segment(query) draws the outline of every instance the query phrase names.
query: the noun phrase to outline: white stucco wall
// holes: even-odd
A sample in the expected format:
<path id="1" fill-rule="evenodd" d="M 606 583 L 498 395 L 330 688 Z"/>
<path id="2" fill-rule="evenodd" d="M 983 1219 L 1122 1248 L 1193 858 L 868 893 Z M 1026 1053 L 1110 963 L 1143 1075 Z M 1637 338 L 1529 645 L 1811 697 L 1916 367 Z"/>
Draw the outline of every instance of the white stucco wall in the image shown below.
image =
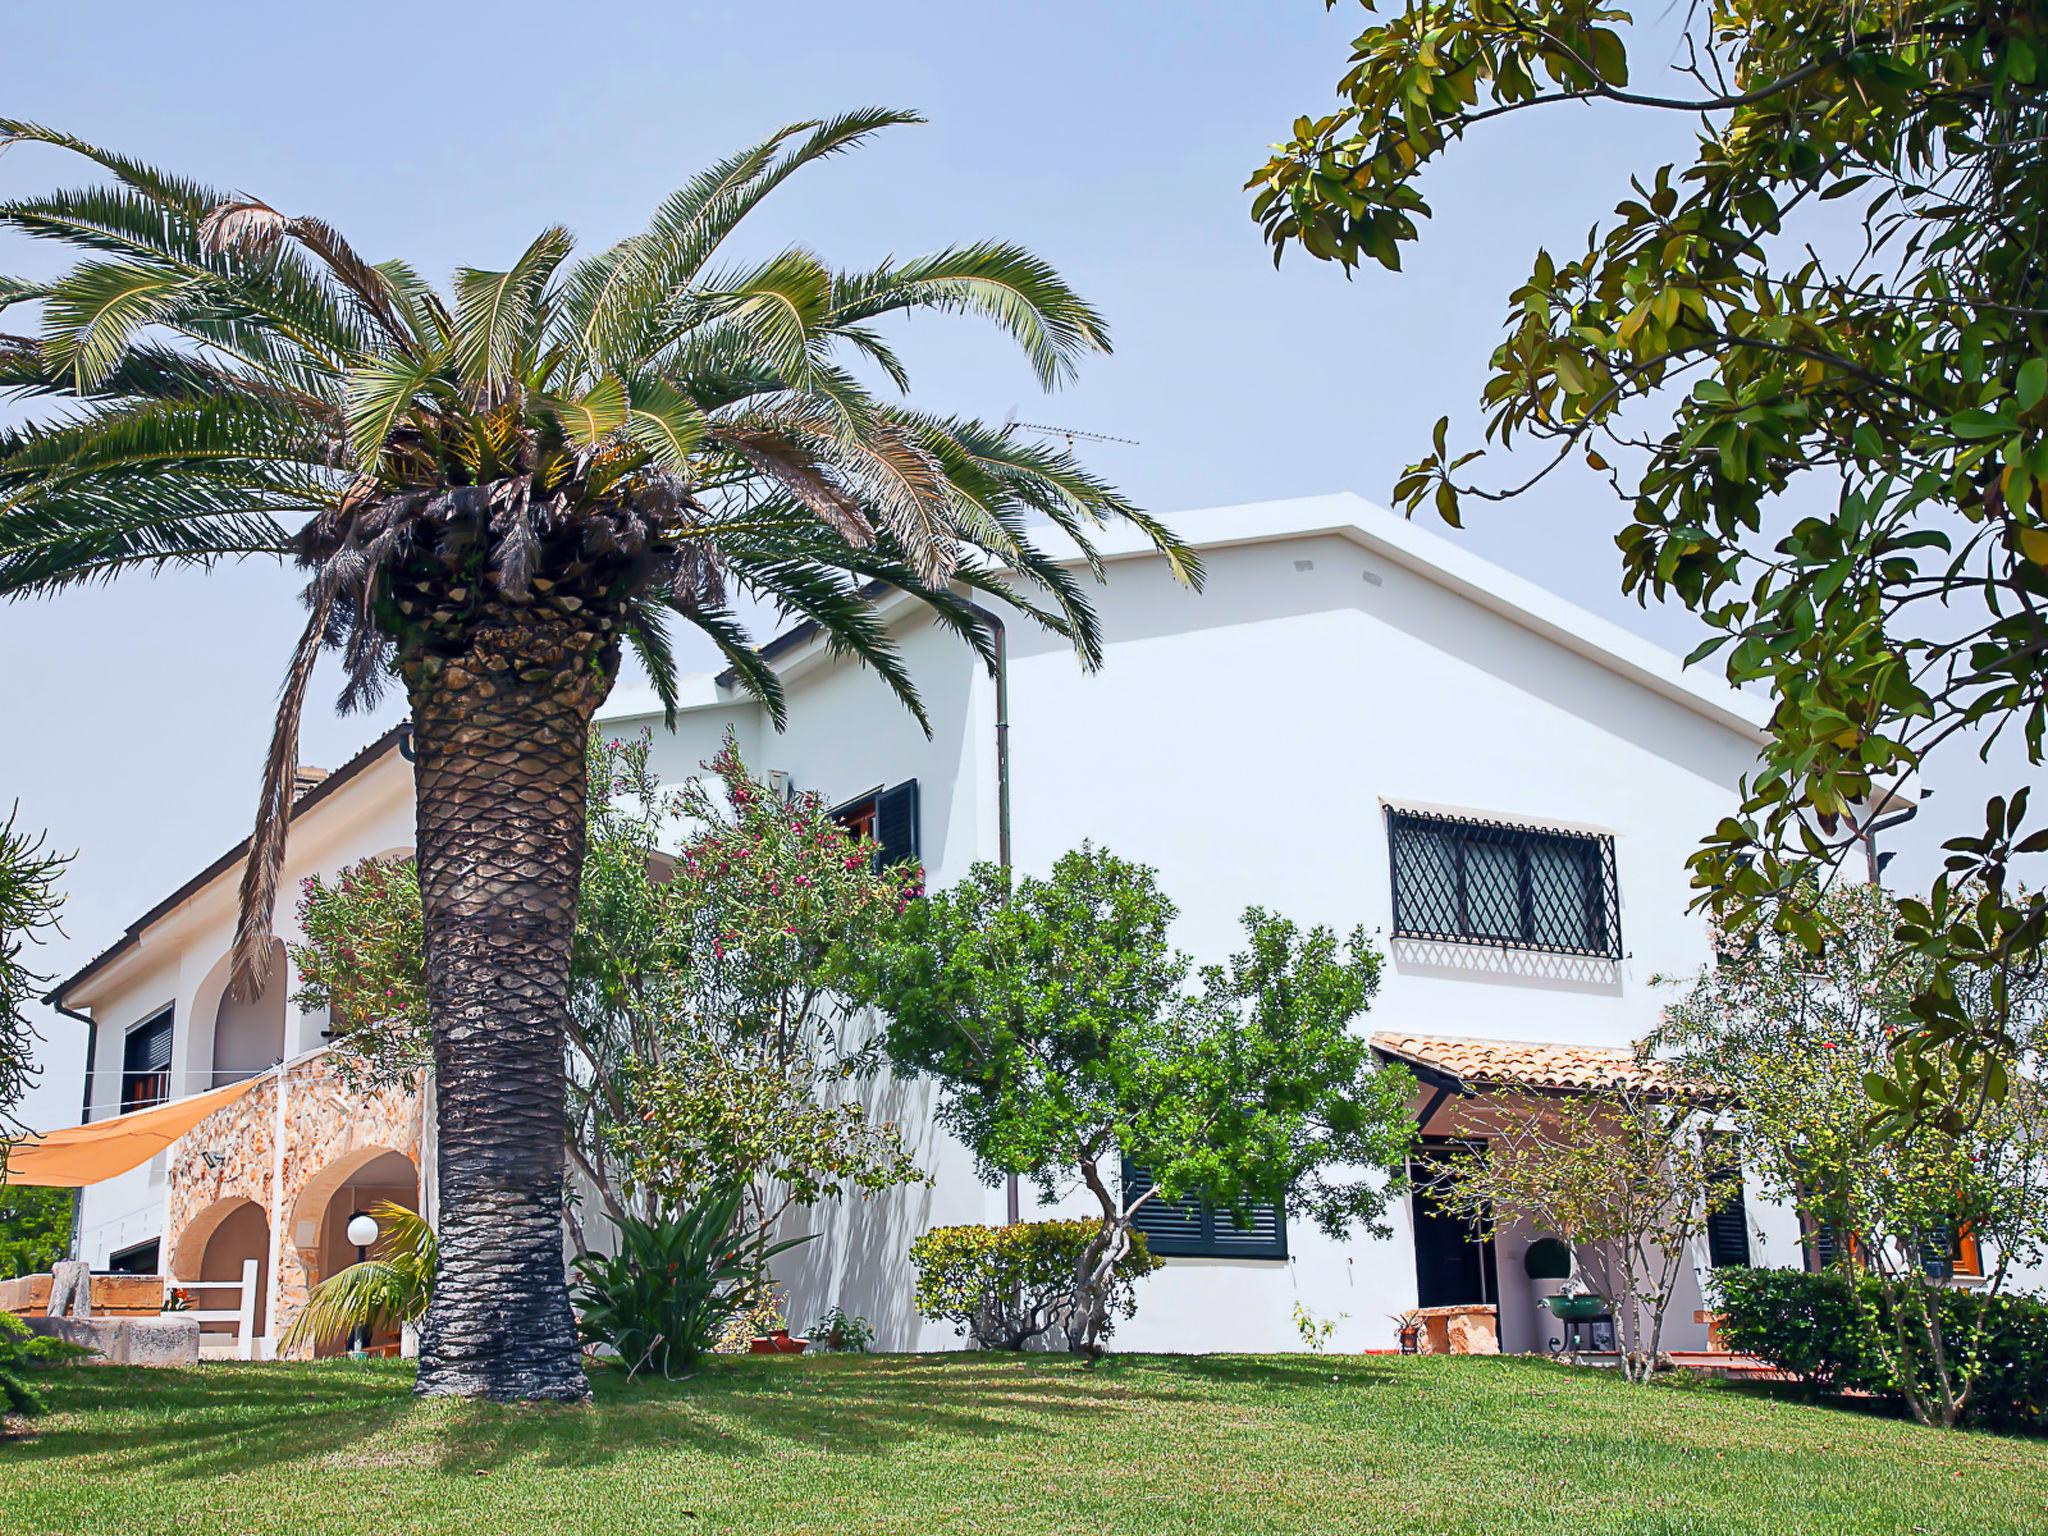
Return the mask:
<path id="1" fill-rule="evenodd" d="M 1301 536 L 1260 543 L 1259 508 L 1205 551 L 1210 581 L 1200 596 L 1175 585 L 1158 558 L 1117 558 L 1096 597 L 1108 648 L 1102 671 L 1084 675 L 1066 644 L 1015 619 L 1009 624 L 1013 833 L 1016 865 L 1035 873 L 1087 837 L 1155 866 L 1182 911 L 1175 937 L 1200 960 L 1220 959 L 1239 941 L 1238 913 L 1255 902 L 1307 923 L 1365 927 L 1389 954 L 1383 986 L 1363 1028 L 1604 1044 L 1634 1041 L 1657 1021 L 1656 974 L 1689 975 L 1707 956 L 1682 865 L 1701 833 L 1728 809 L 1755 748 L 1737 712 L 1691 702 L 1671 660 L 1584 621 L 1626 664 L 1602 664 L 1555 600 L 1521 621 L 1500 610 L 1530 597 L 1513 579 L 1459 558 L 1425 572 L 1434 542 L 1397 524 L 1365 540 L 1323 525 L 1358 514 L 1343 497 Z M 955 639 L 914 618 L 895 629 L 935 725 L 929 738 L 872 674 L 801 648 L 779 659 L 789 694 L 789 729 L 776 733 L 759 707 L 701 684 L 672 733 L 634 696 L 616 698 L 602 724 L 612 734 L 651 729 L 658 771 L 673 784 L 694 773 L 730 725 L 755 771 L 780 770 L 834 804 L 914 777 L 920 785 L 920 850 L 933 886 L 949 884 L 996 851 L 994 688 L 980 665 Z M 1612 964 L 1392 941 L 1384 806 L 1388 801 L 1606 831 L 1615 838 L 1624 958 Z M 1298 1348 L 1294 1304 L 1340 1323 L 1335 1349 L 1391 1345 L 1391 1314 L 1415 1303 L 1414 1242 L 1405 1202 L 1391 1212 L 1391 1236 L 1332 1238 L 1292 1221 L 1286 1261 L 1170 1260 L 1116 1340 L 1125 1349 L 1197 1350 Z M 967 1152 L 934 1126 L 929 1085 L 882 1083 L 873 1102 L 904 1125 L 936 1177 L 932 1188 L 816 1213 L 821 1236 L 782 1266 L 797 1327 L 835 1301 L 877 1322 L 883 1348 L 944 1348 L 955 1338 L 911 1314 L 907 1244 L 932 1224 L 1003 1219 L 1004 1192 L 980 1185 Z M 121 1030 L 169 1000 L 179 1005 L 176 1073 L 211 1061 L 210 1023 L 233 926 L 233 876 L 196 895 L 93 983 L 89 1005 L 101 1020 L 97 1102 L 110 1114 L 117 1093 Z M 295 826 L 278 933 L 294 939 L 296 880 L 411 844 L 410 776 L 393 757 Z M 87 1196 L 87 1256 L 98 1262 L 162 1212 L 161 1174 L 140 1170 Z M 1530 1235 L 1509 1232 L 1497 1250 L 1507 1342 L 1533 1337 L 1520 1258 Z M 1750 1192 L 1757 1261 L 1797 1263 L 1796 1224 Z M 287 1009 L 290 1049 L 316 1047 L 321 1021 Z M 1699 1343 L 1686 1299 L 1673 1344 Z"/>
<path id="2" fill-rule="evenodd" d="M 215 1071 L 215 1029 L 228 986 L 240 872 L 237 864 L 143 930 L 136 944 L 71 994 L 69 1006 L 90 1011 L 97 1024 L 89 1079 L 93 1120 L 118 1114 L 124 1042 L 128 1030 L 170 1006 L 174 1009 L 171 1094 L 184 1097 L 243 1075 Z M 370 766 L 336 795 L 310 808 L 293 825 L 273 929 L 290 946 L 302 937 L 297 918 L 298 883 L 310 874 L 333 875 L 348 864 L 389 849 L 412 845 L 412 794 L 409 768 L 394 754 Z M 80 1256 L 102 1268 L 112 1254 L 162 1235 L 165 1219 L 164 1153 L 141 1167 L 85 1190 L 80 1219 Z M 295 1057 L 320 1047 L 324 1016 L 305 1014 L 292 999 L 300 982 L 287 957 L 274 973 L 268 988 L 283 988 L 285 1054 Z"/>

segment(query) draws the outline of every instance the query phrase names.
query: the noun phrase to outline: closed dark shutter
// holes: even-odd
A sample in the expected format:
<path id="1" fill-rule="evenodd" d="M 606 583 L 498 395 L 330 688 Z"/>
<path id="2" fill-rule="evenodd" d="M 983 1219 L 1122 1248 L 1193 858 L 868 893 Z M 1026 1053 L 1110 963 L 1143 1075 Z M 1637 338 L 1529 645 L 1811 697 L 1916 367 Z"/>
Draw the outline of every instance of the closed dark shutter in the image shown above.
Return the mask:
<path id="1" fill-rule="evenodd" d="M 1748 1267 L 1751 1263 L 1749 1233 L 1742 1176 L 1739 1170 L 1729 1169 L 1716 1176 L 1711 1185 L 1710 1198 L 1720 1201 L 1709 1214 L 1706 1227 L 1710 1261 L 1712 1267 Z"/>
<path id="2" fill-rule="evenodd" d="M 1811 1226 L 1807 1235 L 1807 1250 L 1809 1257 L 1809 1268 L 1815 1272 L 1825 1271 L 1835 1263 L 1837 1245 L 1833 1226 L 1817 1222 Z"/>
<path id="3" fill-rule="evenodd" d="M 124 1040 L 120 1111 L 126 1113 L 166 1102 L 170 1096 L 170 1072 L 173 1032 L 173 1012 L 166 1011 L 131 1030 Z"/>
<path id="4" fill-rule="evenodd" d="M 1287 1257 L 1284 1210 L 1270 1203 L 1257 1204 L 1240 1213 L 1214 1209 L 1193 1196 L 1170 1202 L 1155 1196 L 1139 1208 L 1132 1226 L 1145 1234 L 1150 1251 L 1161 1256 L 1283 1259 Z M 1124 1198 L 1127 1206 L 1152 1187 L 1152 1178 L 1142 1166 L 1124 1165 Z"/>
<path id="5" fill-rule="evenodd" d="M 878 846 L 878 868 L 919 859 L 918 820 L 918 782 L 913 779 L 883 791 L 876 798 L 875 835 Z"/>

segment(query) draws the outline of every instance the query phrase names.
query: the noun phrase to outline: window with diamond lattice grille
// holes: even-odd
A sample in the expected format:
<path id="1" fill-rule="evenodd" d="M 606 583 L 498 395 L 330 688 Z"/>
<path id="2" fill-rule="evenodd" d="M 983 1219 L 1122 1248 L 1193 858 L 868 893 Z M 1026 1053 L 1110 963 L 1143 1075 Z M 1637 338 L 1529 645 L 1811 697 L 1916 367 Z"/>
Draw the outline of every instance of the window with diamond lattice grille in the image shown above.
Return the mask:
<path id="1" fill-rule="evenodd" d="M 1387 809 L 1395 937 L 1502 946 L 1618 960 L 1622 956 L 1613 839 L 1608 836 L 1434 813 Z"/>

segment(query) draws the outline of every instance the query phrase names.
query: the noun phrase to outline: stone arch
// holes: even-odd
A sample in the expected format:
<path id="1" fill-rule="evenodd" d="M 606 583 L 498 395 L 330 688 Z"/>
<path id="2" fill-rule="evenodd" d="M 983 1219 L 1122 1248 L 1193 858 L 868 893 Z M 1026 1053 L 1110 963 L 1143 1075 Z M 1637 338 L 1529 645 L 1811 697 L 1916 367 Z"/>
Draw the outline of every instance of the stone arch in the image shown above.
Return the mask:
<path id="1" fill-rule="evenodd" d="M 283 940 L 274 936 L 270 939 L 271 961 L 267 981 L 256 999 L 237 999 L 232 989 L 232 955 L 221 957 L 194 995 L 193 1017 L 197 1024 L 190 1045 L 189 1074 L 194 1092 L 243 1080 L 270 1068 L 286 1055 L 287 1000 L 293 988 L 289 958 Z"/>
<path id="2" fill-rule="evenodd" d="M 292 1205 L 288 1234 L 310 1289 L 355 1261 L 359 1254 L 347 1240 L 346 1227 L 352 1215 L 386 1201 L 415 1211 L 419 1208 L 419 1177 L 416 1165 L 406 1153 L 386 1146 L 368 1145 L 353 1149 L 322 1168 L 302 1187 Z M 314 1353 L 325 1355 L 340 1352 L 347 1347 L 344 1340 L 319 1340 Z M 396 1344 L 396 1336 L 380 1332 L 370 1339 L 371 1345 Z"/>
<path id="3" fill-rule="evenodd" d="M 289 1237 L 293 1246 L 316 1254 L 321 1246 L 322 1230 L 337 1195 L 355 1184 L 365 1172 L 381 1164 L 391 1168 L 393 1158 L 405 1165 L 417 1199 L 418 1173 L 412 1158 L 402 1151 L 388 1146 L 373 1144 L 354 1148 L 322 1167 L 302 1185 L 292 1204 Z"/>
<path id="4" fill-rule="evenodd" d="M 189 1221 L 179 1235 L 171 1256 L 170 1278 L 179 1281 L 240 1279 L 245 1261 L 253 1258 L 258 1263 L 255 1332 L 259 1337 L 266 1332 L 270 1261 L 270 1215 L 258 1201 L 244 1197 L 229 1197 L 214 1201 Z M 206 1289 L 193 1293 L 192 1306 L 197 1310 L 230 1310 L 237 1302 L 232 1291 Z M 233 1335 L 237 1328 L 233 1322 L 203 1322 L 202 1335 Z"/>

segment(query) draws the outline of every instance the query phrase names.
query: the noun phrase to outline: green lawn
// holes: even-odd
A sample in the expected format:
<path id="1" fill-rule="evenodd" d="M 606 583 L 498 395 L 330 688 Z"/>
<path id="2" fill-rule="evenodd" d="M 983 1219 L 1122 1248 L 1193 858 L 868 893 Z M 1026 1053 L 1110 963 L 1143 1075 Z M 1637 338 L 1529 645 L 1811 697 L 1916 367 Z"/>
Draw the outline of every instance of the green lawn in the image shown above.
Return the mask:
<path id="1" fill-rule="evenodd" d="M 626 1386 L 601 1378 L 593 1408 L 544 1410 L 413 1401 L 409 1371 L 395 1363 L 204 1367 L 174 1374 L 87 1367 L 49 1375 L 55 1411 L 0 1445 L 0 1533 L 32 1533 L 425 1533 L 725 1531 L 860 1532 L 1613 1532 L 2040 1533 L 2048 1530 L 2048 1442 L 1929 1430 L 1692 1381 L 1633 1389 L 1604 1375 L 1531 1360 L 1115 1357 L 1092 1369 L 1061 1358 L 954 1356 L 722 1360 L 689 1382 Z"/>

